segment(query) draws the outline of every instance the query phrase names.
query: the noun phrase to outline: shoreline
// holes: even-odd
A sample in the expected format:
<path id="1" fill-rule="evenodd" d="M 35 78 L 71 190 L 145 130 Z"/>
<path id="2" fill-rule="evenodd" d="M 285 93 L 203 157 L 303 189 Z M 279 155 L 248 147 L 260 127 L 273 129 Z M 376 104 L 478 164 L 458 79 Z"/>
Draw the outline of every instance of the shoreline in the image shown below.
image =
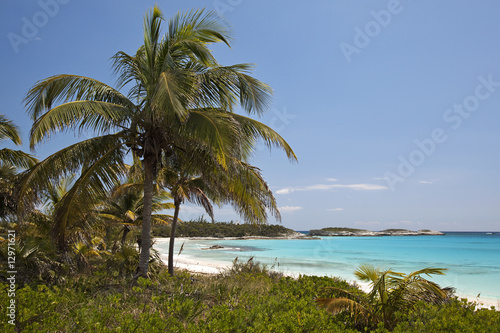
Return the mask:
<path id="1" fill-rule="evenodd" d="M 214 275 L 219 274 L 231 268 L 232 264 L 224 261 L 209 260 L 197 258 L 190 255 L 179 253 L 174 254 L 174 268 L 184 270 L 197 274 L 207 274 Z M 495 307 L 497 311 L 500 311 L 500 298 L 480 297 L 465 293 L 457 293 L 454 295 L 460 299 L 465 298 L 470 302 L 475 302 L 477 308 L 488 308 Z M 298 239 L 296 238 L 280 238 L 258 237 L 250 237 L 246 238 L 236 237 L 219 238 L 211 237 L 176 237 L 177 244 L 181 244 L 186 241 L 207 240 L 230 240 L 253 239 Z M 354 284 L 358 286 L 365 292 L 369 292 L 370 288 L 368 283 L 363 283 L 359 281 L 338 277 L 347 281 L 350 284 Z M 274 270 L 286 276 L 297 278 L 301 275 L 311 275 L 294 272 L 284 272 L 280 270 Z M 155 238 L 155 244 L 169 243 L 169 238 Z M 162 252 L 161 257 L 164 263 L 168 265 L 168 255 Z M 325 275 L 323 276 L 339 277 L 335 275 Z"/>
<path id="2" fill-rule="evenodd" d="M 179 254 L 174 257 L 174 268 L 185 270 L 191 273 L 200 274 L 216 275 L 230 269 L 231 265 L 224 262 L 220 262 L 195 259 L 188 255 Z M 490 309 L 493 305 L 497 311 L 500 311 L 500 300 L 492 298 L 488 298 L 476 297 L 472 295 L 460 294 L 458 293 L 454 295 L 460 299 L 465 298 L 470 302 L 475 302 L 477 308 L 485 308 Z M 371 290 L 369 284 L 354 280 L 344 279 L 347 283 L 357 285 L 363 291 L 367 293 Z M 277 271 L 285 276 L 296 278 L 304 274 L 296 273 L 288 273 Z M 167 255 L 162 255 L 162 259 L 165 264 L 168 264 Z M 337 277 L 333 275 L 325 275 L 331 277 Z"/>

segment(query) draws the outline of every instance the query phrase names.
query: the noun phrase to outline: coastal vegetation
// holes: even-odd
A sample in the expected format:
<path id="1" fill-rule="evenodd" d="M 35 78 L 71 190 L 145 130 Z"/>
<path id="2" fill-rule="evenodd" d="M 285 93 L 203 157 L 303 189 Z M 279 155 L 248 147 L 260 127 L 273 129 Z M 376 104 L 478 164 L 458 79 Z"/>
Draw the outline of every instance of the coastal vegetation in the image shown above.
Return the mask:
<path id="1" fill-rule="evenodd" d="M 301 276 L 297 278 L 284 276 L 251 260 L 242 263 L 235 261 L 231 268 L 217 275 L 200 275 L 173 269 L 173 241 L 176 235 L 191 237 L 233 237 L 256 236 L 279 237 L 290 234 L 290 230 L 278 225 L 264 225 L 270 216 L 281 219 L 276 201 L 260 170 L 249 163 L 257 141 L 282 149 L 290 160 L 297 160 L 291 148 L 272 128 L 234 111 L 239 107 L 247 114 L 260 116 L 270 104 L 271 87 L 249 75 L 253 66 L 246 64 L 220 66 L 208 47 L 216 42 L 229 45 L 230 35 L 216 14 L 200 10 L 174 16 L 168 23 L 168 33 L 160 33 L 164 15 L 156 5 L 144 18 L 144 43 L 133 56 L 119 51 L 112 59 L 118 81 L 116 89 L 95 79 L 77 75 L 56 75 L 37 82 L 28 93 L 24 103 L 33 121 L 29 145 L 33 149 L 59 132 L 70 131 L 87 134 L 90 138 L 69 146 L 40 161 L 26 153 L 5 148 L 0 150 L 0 260 L 11 268 L 0 272 L 0 309 L 2 313 L 1 332 L 166 332 L 356 332 L 365 330 L 405 332 L 474 330 L 480 332 L 499 331 L 500 314 L 492 309 L 476 309 L 474 304 L 447 295 L 446 302 L 434 302 L 432 285 L 427 284 L 425 297 L 404 298 L 419 275 L 439 272 L 424 270 L 404 276 L 400 273 L 359 268 L 373 283 L 375 292 L 366 294 L 356 285 L 334 277 Z M 239 225 L 229 223 L 183 222 L 178 219 L 181 205 L 187 201 L 202 206 L 213 222 L 213 205 L 231 204 L 247 223 Z M 340 291 L 370 311 L 364 312 L 335 311 L 333 315 L 319 306 L 317 300 L 324 300 L 326 308 L 331 311 Z M 171 237 L 168 267 L 152 246 L 152 235 Z M 0 116 L 0 138 L 21 144 L 17 127 L 4 116 Z M 126 95 L 119 91 L 128 88 Z"/>
<path id="2" fill-rule="evenodd" d="M 419 301 L 435 304 L 444 304 L 450 301 L 454 291 L 450 288 L 442 288 L 435 283 L 422 277 L 422 275 L 444 275 L 445 268 L 426 268 L 407 274 L 390 270 L 382 271 L 370 265 L 363 265 L 354 272 L 359 280 L 370 284 L 371 290 L 367 295 L 362 296 L 356 295 L 347 290 L 334 287 L 329 287 L 342 296 L 331 298 L 319 298 L 315 301 L 329 312 L 334 314 L 349 312 L 354 319 L 354 321 L 360 328 L 367 327 L 375 328 L 381 323 L 387 330 L 392 330 L 399 321 L 399 315 L 408 313 Z"/>
<path id="3" fill-rule="evenodd" d="M 332 298 L 339 294 L 336 290 L 343 290 L 360 299 L 370 300 L 370 294 L 365 294 L 354 285 L 334 277 L 301 276 L 297 278 L 283 276 L 254 262 L 235 262 L 232 268 L 217 275 L 200 275 L 182 272 L 170 277 L 166 268 L 159 269 L 148 279 L 139 278 L 136 284 L 130 284 L 130 280 L 101 269 L 86 270 L 73 275 L 59 276 L 58 280 L 33 281 L 19 286 L 16 292 L 18 303 L 17 321 L 15 327 L 2 320 L 0 327 L 1 332 L 43 332 L 47 331 L 78 332 L 252 332 L 389 332 L 382 322 L 378 325 L 362 324 L 360 317 L 353 316 L 348 312 L 332 315 L 317 305 L 316 298 Z M 440 304 L 419 300 L 403 311 L 394 308 L 393 317 L 397 319 L 392 328 L 392 332 L 497 332 L 500 328 L 500 312 L 489 309 L 477 309 L 473 303 L 451 297 L 446 303 Z M 3 314 L 8 300 L 7 293 L 0 293 L 0 303 Z"/>
<path id="4" fill-rule="evenodd" d="M 176 234 L 179 237 L 213 237 L 217 238 L 230 237 L 250 237 L 254 236 L 261 237 L 269 237 L 273 238 L 280 237 L 285 237 L 296 234 L 296 232 L 281 225 L 275 224 L 269 224 L 255 225 L 242 223 L 242 224 L 232 222 L 228 223 L 220 222 L 208 222 L 201 218 L 196 221 L 180 222 L 177 227 Z M 158 237 L 169 237 L 171 233 L 171 225 L 155 225 L 152 229 L 153 236 Z"/>

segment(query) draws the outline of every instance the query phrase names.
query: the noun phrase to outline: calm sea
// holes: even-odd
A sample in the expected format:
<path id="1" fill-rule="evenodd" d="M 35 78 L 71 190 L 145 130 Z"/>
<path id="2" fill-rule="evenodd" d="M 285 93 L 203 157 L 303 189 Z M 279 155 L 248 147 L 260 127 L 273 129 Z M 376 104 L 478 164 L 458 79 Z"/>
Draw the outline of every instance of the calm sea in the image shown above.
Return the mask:
<path id="1" fill-rule="evenodd" d="M 236 257 L 243 262 L 254 256 L 254 260 L 283 273 L 293 274 L 337 276 L 349 280 L 355 281 L 354 271 L 362 264 L 371 264 L 382 269 L 389 269 L 407 273 L 427 267 L 448 268 L 445 276 L 436 276 L 431 279 L 443 286 L 450 286 L 456 288 L 457 294 L 475 299 L 480 293 L 480 299 L 500 302 L 500 233 L 496 232 L 492 233 L 446 232 L 444 236 L 403 236 L 369 237 L 324 237 L 318 240 L 191 240 L 184 243 L 182 254 L 201 262 L 215 262 L 229 266 Z M 163 254 L 167 254 L 168 242 L 154 246 Z M 221 245 L 224 249 L 212 250 L 202 250 L 213 245 Z M 182 241 L 176 241 L 176 256 L 182 244 Z"/>

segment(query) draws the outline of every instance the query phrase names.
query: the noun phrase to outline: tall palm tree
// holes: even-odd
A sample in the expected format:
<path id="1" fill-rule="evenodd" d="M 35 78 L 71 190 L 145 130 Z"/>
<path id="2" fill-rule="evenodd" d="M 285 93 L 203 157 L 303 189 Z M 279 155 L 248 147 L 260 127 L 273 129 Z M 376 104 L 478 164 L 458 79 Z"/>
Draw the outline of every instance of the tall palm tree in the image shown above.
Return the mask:
<path id="1" fill-rule="evenodd" d="M 125 155 L 131 151 L 141 158 L 144 168 L 144 198 L 141 253 L 136 276 L 147 276 L 151 239 L 151 213 L 153 193 L 158 171 L 164 158 L 168 160 L 176 151 L 188 150 L 193 141 L 208 147 L 222 169 L 227 169 L 227 155 L 248 156 L 257 138 L 262 138 L 267 145 L 281 147 L 290 159 L 296 159 L 292 150 L 283 138 L 270 128 L 252 119 L 232 113 L 238 104 L 248 113 L 261 114 L 270 103 L 271 88 L 248 74 L 252 65 L 219 66 L 208 48 L 209 44 L 222 42 L 228 45 L 229 35 L 216 13 L 199 10 L 176 15 L 168 22 L 168 32 L 161 36 L 162 13 L 156 5 L 144 18 L 144 43 L 133 56 L 119 51 L 113 58 L 114 69 L 118 76 L 118 89 L 84 76 L 68 75 L 55 75 L 39 82 L 32 87 L 25 99 L 28 111 L 34 122 L 30 135 L 30 144 L 32 148 L 54 133 L 72 128 L 81 131 L 93 131 L 97 136 L 70 146 L 50 156 L 33 168 L 22 188 L 44 188 L 49 180 L 65 173 L 81 169 L 81 175 L 64 199 L 56 223 L 64 230 L 75 204 L 82 207 L 106 193 L 116 182 L 125 169 L 123 162 Z M 60 249 L 64 250 L 64 232 L 59 237 Z M 131 87 L 127 97 L 118 91 L 126 87 Z"/>
<path id="2" fill-rule="evenodd" d="M 317 301 L 320 306 L 324 307 L 331 313 L 336 314 L 347 311 L 355 317 L 355 321 L 367 326 L 375 326 L 381 321 L 388 330 L 393 329 L 396 324 L 398 311 L 406 311 L 412 308 L 417 302 L 422 301 L 438 304 L 443 303 L 448 300 L 452 290 L 448 288 L 442 288 L 435 283 L 422 277 L 422 275 L 443 275 L 446 269 L 440 268 L 426 268 L 406 274 L 389 270 L 382 271 L 370 265 L 361 265 L 354 274 L 362 281 L 370 284 L 371 289 L 366 298 L 356 296 L 342 289 L 332 288 L 344 296 L 332 298 L 318 298 Z"/>

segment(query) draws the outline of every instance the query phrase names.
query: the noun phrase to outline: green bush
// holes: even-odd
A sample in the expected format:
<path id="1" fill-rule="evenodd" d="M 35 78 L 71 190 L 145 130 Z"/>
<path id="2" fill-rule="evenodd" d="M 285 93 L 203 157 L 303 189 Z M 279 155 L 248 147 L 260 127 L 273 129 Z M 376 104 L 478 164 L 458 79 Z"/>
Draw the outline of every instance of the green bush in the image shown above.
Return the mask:
<path id="1" fill-rule="evenodd" d="M 329 277 L 303 276 L 295 278 L 270 273 L 268 269 L 252 262 L 237 263 L 226 273 L 215 275 L 195 275 L 181 271 L 171 278 L 163 269 L 149 279 L 138 279 L 135 284 L 131 279 L 106 275 L 105 271 L 69 276 L 62 282 L 51 286 L 33 284 L 17 290 L 16 298 L 18 302 L 17 330 L 25 332 L 241 332 L 358 332 L 350 315 L 333 316 L 317 306 L 315 298 L 330 296 L 332 285 L 362 296 L 363 292 L 341 279 Z M 434 305 L 419 303 L 408 313 L 399 317 L 395 332 L 500 332 L 500 313 L 492 310 L 478 310 L 471 304 L 456 300 L 446 305 Z M 0 310 L 5 313 L 9 298 L 3 291 L 0 295 Z M 14 332 L 15 327 L 2 320 L 0 324 L 0 332 Z M 388 332 L 382 326 L 373 332 Z M 6 290 L 6 285 L 1 285 L 2 290 Z"/>

